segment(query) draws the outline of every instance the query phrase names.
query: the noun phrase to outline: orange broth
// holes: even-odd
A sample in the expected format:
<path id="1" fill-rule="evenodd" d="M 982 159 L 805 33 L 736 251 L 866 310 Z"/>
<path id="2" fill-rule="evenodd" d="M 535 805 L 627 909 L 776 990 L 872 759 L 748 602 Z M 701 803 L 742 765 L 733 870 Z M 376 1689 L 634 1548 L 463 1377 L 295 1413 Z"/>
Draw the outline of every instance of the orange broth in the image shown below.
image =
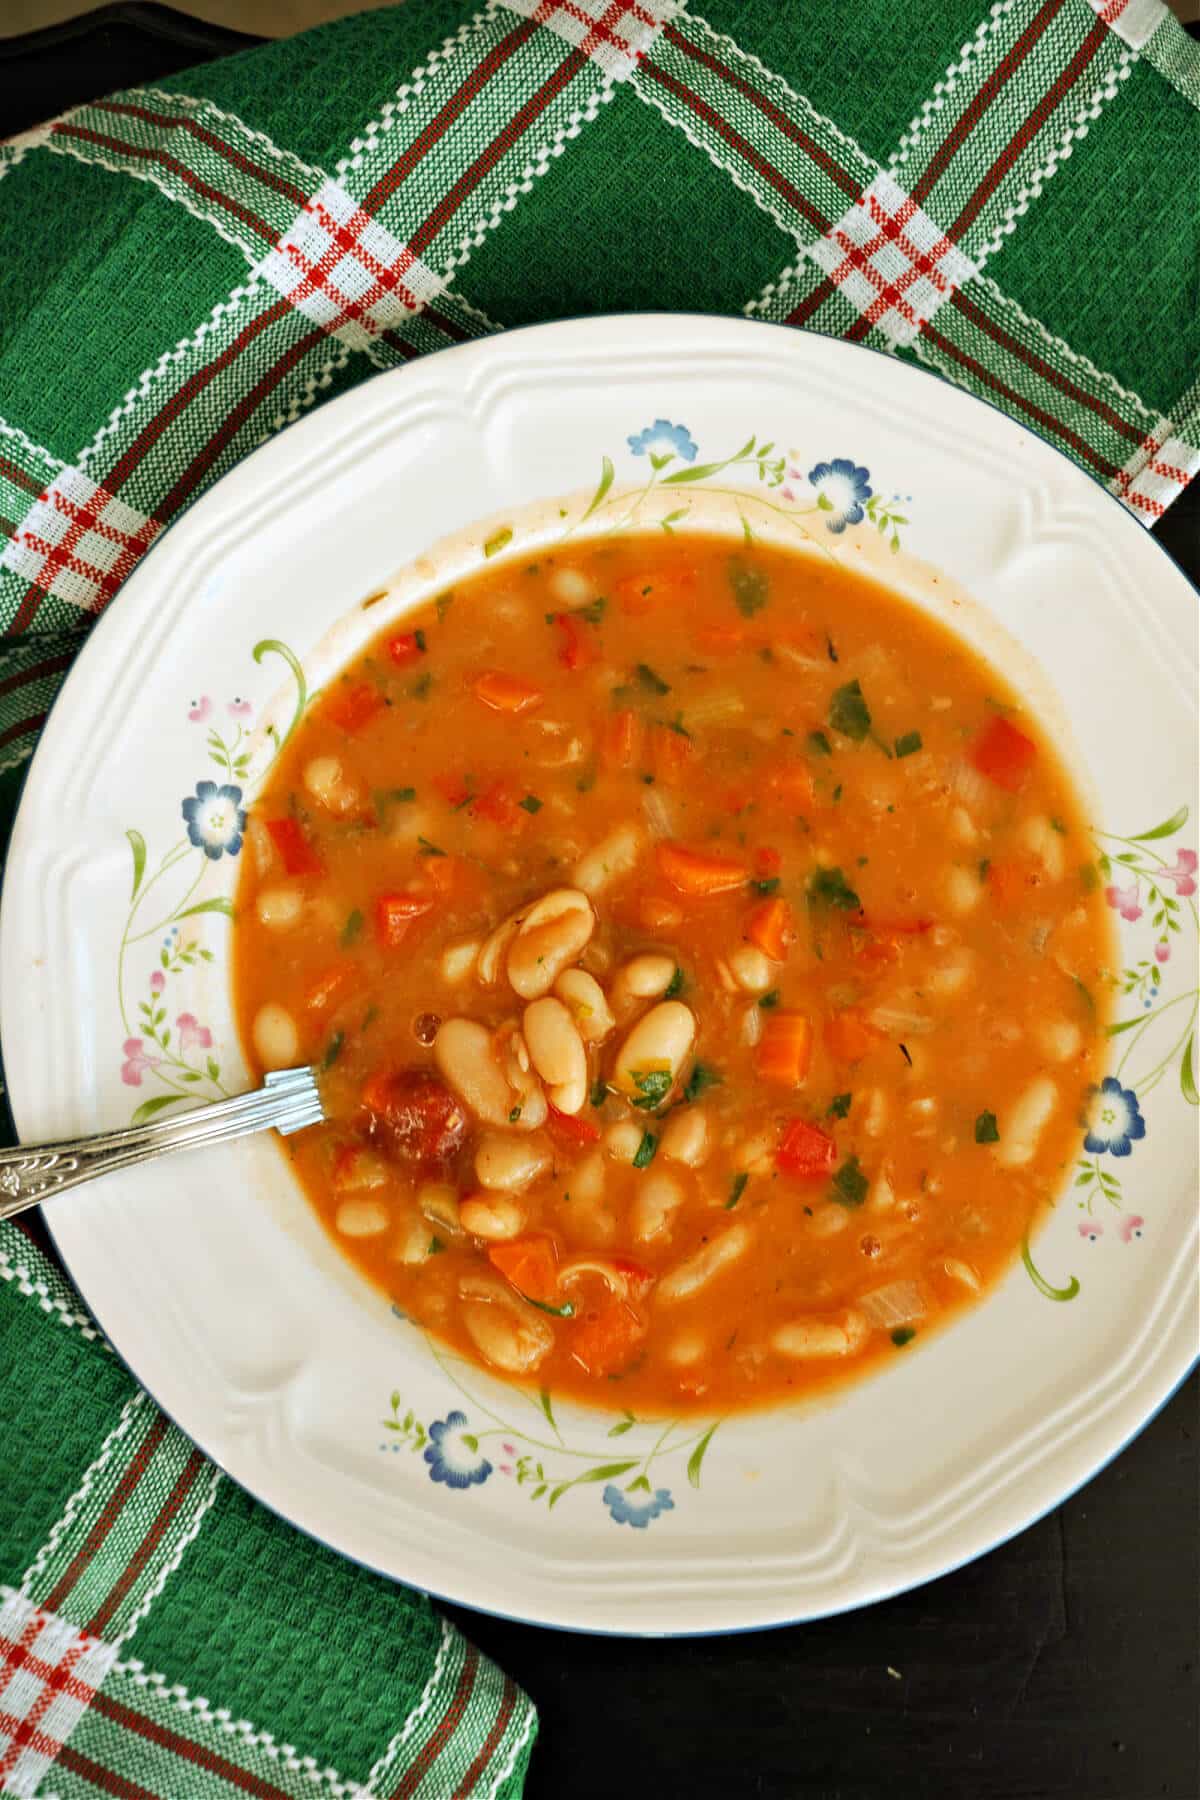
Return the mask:
<path id="1" fill-rule="evenodd" d="M 322 1068 L 328 1120 L 285 1146 L 306 1193 L 338 1247 L 407 1314 L 484 1367 L 585 1401 L 640 1410 L 735 1409 L 816 1391 L 886 1361 L 1004 1276 L 1074 1158 L 1087 1091 L 1102 1076 L 1110 939 L 1080 801 L 1041 726 L 997 672 L 941 624 L 886 589 L 821 559 L 710 538 L 625 536 L 489 567 L 391 626 L 313 702 L 253 807 L 237 905 L 235 1004 L 253 1070 L 310 1060 Z"/>

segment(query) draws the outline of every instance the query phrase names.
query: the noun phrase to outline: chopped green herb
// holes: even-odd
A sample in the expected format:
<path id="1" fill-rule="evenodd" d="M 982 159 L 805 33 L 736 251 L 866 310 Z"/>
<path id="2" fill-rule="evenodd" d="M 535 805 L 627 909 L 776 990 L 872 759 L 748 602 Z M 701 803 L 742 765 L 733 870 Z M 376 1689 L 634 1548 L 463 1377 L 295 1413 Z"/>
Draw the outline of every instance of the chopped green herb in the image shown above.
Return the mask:
<path id="1" fill-rule="evenodd" d="M 909 1344 L 917 1335 L 915 1327 L 903 1326 L 893 1330 L 891 1334 L 891 1341 L 898 1348 L 902 1348 Z"/>
<path id="2" fill-rule="evenodd" d="M 596 772 L 593 768 L 577 779 L 576 788 L 578 793 L 587 793 L 594 787 L 596 779 Z"/>
<path id="3" fill-rule="evenodd" d="M 577 616 L 581 617 L 594 626 L 600 626 L 608 604 L 606 597 L 599 597 L 584 606 L 576 610 Z"/>
<path id="4" fill-rule="evenodd" d="M 531 794 L 527 794 L 519 803 L 520 807 L 532 816 L 540 811 L 543 803 L 540 799 Z"/>
<path id="5" fill-rule="evenodd" d="M 857 911 L 861 909 L 860 897 L 847 882 L 840 867 L 820 868 L 813 873 L 808 884 L 807 895 L 810 906 L 849 911 Z"/>
<path id="6" fill-rule="evenodd" d="M 841 800 L 843 787 L 840 783 L 833 789 L 832 798 L 835 803 Z M 892 809 L 889 805 L 888 809 L 889 813 Z"/>
<path id="7" fill-rule="evenodd" d="M 808 748 L 815 754 L 828 756 L 832 754 L 832 748 L 829 740 L 824 731 L 814 730 L 808 734 L 807 739 Z"/>
<path id="8" fill-rule="evenodd" d="M 519 1103 L 511 1109 L 508 1117 L 509 1123 L 515 1123 L 520 1119 L 522 1109 Z"/>
<path id="9" fill-rule="evenodd" d="M 589 1101 L 593 1108 L 599 1108 L 603 1106 L 607 1097 L 607 1085 L 602 1079 L 597 1079 L 590 1088 Z"/>
<path id="10" fill-rule="evenodd" d="M 779 876 L 770 878 L 752 879 L 748 884 L 752 891 L 762 895 L 772 895 L 779 889 L 781 882 Z"/>
<path id="11" fill-rule="evenodd" d="M 991 865 L 990 858 L 984 858 L 979 861 L 978 866 L 978 873 L 981 881 L 986 881 Z"/>
<path id="12" fill-rule="evenodd" d="M 653 774 L 645 773 L 641 777 L 644 784 L 649 785 L 655 785 L 655 778 Z"/>
<path id="13" fill-rule="evenodd" d="M 632 1166 L 636 1169 L 642 1169 L 648 1166 L 654 1159 L 658 1146 L 658 1139 L 651 1132 L 645 1131 L 634 1157 Z"/>
<path id="14" fill-rule="evenodd" d="M 649 1070 L 643 1072 L 631 1071 L 634 1083 L 638 1090 L 638 1096 L 631 1102 L 636 1108 L 644 1110 L 654 1110 L 664 1101 L 672 1085 L 672 1076 L 668 1070 Z"/>
<path id="15" fill-rule="evenodd" d="M 749 1178 L 748 1173 L 743 1171 L 737 1174 L 732 1181 L 730 1195 L 725 1205 L 725 1210 L 731 1210 L 736 1206 L 746 1188 Z"/>
<path id="16" fill-rule="evenodd" d="M 485 558 L 489 558 L 503 550 L 513 539 L 513 528 L 505 526 L 500 529 L 484 542 L 483 549 Z"/>
<path id="17" fill-rule="evenodd" d="M 659 695 L 664 695 L 670 692 L 670 684 L 666 682 L 648 665 L 644 663 L 639 663 L 635 670 L 638 680 L 642 686 Z"/>
<path id="18" fill-rule="evenodd" d="M 1063 820 L 1057 816 L 1052 816 L 1050 822 L 1052 829 L 1057 833 L 1061 835 L 1067 835 L 1067 827 Z"/>
<path id="19" fill-rule="evenodd" d="M 832 663 L 837 664 L 839 659 L 837 650 L 831 635 L 827 634 L 826 642 L 827 654 L 829 659 Z"/>
<path id="20" fill-rule="evenodd" d="M 555 625 L 561 615 L 555 611 L 544 613 L 544 622 L 549 625 Z"/>
<path id="21" fill-rule="evenodd" d="M 863 695 L 859 681 L 856 679 L 835 690 L 830 703 L 828 722 L 833 728 L 854 741 L 863 741 L 871 731 L 871 715 Z"/>
<path id="22" fill-rule="evenodd" d="M 770 1010 L 779 1004 L 780 996 L 780 989 L 772 989 L 760 997 L 757 1004 L 761 1009 Z"/>
<path id="23" fill-rule="evenodd" d="M 422 836 L 418 835 L 419 854 L 428 857 L 445 857 L 447 853 Z"/>
<path id="24" fill-rule="evenodd" d="M 379 1008 L 375 1006 L 371 1006 L 364 1017 L 361 1029 L 364 1033 L 380 1017 Z"/>
<path id="25" fill-rule="evenodd" d="M 450 591 L 437 597 L 435 601 L 435 606 L 438 622 L 443 622 L 454 600 L 454 592 Z"/>
<path id="26" fill-rule="evenodd" d="M 418 677 L 408 690 L 410 697 L 423 700 L 427 697 L 432 687 L 433 677 L 428 671 Z"/>
<path id="27" fill-rule="evenodd" d="M 430 1239 L 427 1251 L 427 1255 L 432 1256 L 441 1253 L 445 1250 L 445 1245 L 440 1238 L 435 1235 Z"/>
<path id="28" fill-rule="evenodd" d="M 333 1034 L 321 1062 L 322 1072 L 330 1069 L 338 1059 L 344 1046 L 344 1034 L 339 1030 Z"/>
<path id="29" fill-rule="evenodd" d="M 913 1065 L 913 1060 L 907 1047 L 903 1042 L 899 1042 L 898 1046 L 907 1064 L 911 1068 Z"/>
<path id="30" fill-rule="evenodd" d="M 923 744 L 921 732 L 914 730 L 895 739 L 894 744 L 896 758 L 902 758 L 922 750 Z"/>
<path id="31" fill-rule="evenodd" d="M 852 1156 L 838 1170 L 833 1177 L 830 1198 L 838 1203 L 850 1208 L 857 1208 L 865 1200 L 869 1186 L 868 1180 L 861 1170 L 857 1156 Z"/>
<path id="32" fill-rule="evenodd" d="M 1090 990 L 1080 978 L 1072 976 L 1073 984 L 1083 1003 L 1086 1010 L 1094 1015 L 1096 1009 L 1094 998 Z"/>
<path id="33" fill-rule="evenodd" d="M 681 967 L 677 965 L 671 980 L 663 994 L 663 999 L 672 999 L 678 997 L 683 991 L 685 983 L 685 978 Z"/>
<path id="34" fill-rule="evenodd" d="M 848 1116 L 852 1102 L 852 1094 L 848 1092 L 834 1096 L 828 1110 L 829 1115 L 843 1120 Z"/>
<path id="35" fill-rule="evenodd" d="M 995 1114 L 990 1111 L 983 1111 L 978 1116 L 975 1122 L 974 1136 L 977 1144 L 985 1144 L 998 1142 L 1000 1136 Z"/>
<path id="36" fill-rule="evenodd" d="M 414 633 L 414 638 L 419 652 L 425 653 L 427 649 L 426 639 L 423 629 L 417 628 Z"/>
<path id="37" fill-rule="evenodd" d="M 1085 893 L 1094 892 L 1099 884 L 1099 875 L 1095 865 L 1089 862 L 1080 866 L 1079 873 L 1080 882 Z"/>
<path id="38" fill-rule="evenodd" d="M 360 933 L 363 927 L 364 921 L 361 911 L 355 909 L 348 916 L 340 934 L 340 947 L 345 948 L 350 946 Z"/>
<path id="39" fill-rule="evenodd" d="M 565 1318 L 575 1317 L 575 1307 L 573 1302 L 568 1301 L 559 1306 L 556 1306 L 534 1299 L 529 1294 L 522 1294 L 522 1298 L 529 1304 L 551 1316 Z"/>
<path id="40" fill-rule="evenodd" d="M 693 1102 L 710 1087 L 722 1084 L 724 1078 L 719 1072 L 697 1062 L 684 1088 L 684 1099 L 689 1102 Z"/>
<path id="41" fill-rule="evenodd" d="M 767 604 L 769 596 L 769 581 L 765 571 L 751 567 L 742 558 L 732 557 L 728 565 L 728 576 L 738 610 L 746 617 L 751 617 Z"/>

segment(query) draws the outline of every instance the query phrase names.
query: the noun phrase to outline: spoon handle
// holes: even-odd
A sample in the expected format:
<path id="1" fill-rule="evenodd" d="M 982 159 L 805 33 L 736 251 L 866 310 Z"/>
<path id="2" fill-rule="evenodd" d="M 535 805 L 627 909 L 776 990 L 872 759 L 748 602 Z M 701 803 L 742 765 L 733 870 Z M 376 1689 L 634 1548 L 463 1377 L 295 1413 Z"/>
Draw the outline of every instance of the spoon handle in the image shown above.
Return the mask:
<path id="1" fill-rule="evenodd" d="M 175 1150 L 218 1144 L 271 1127 L 285 1135 L 321 1121 L 324 1112 L 312 1068 L 304 1067 L 267 1074 L 263 1087 L 231 1099 L 200 1107 L 166 1120 L 77 1139 L 0 1151 L 0 1220 L 6 1219 L 67 1189 L 94 1178 L 138 1165 Z"/>

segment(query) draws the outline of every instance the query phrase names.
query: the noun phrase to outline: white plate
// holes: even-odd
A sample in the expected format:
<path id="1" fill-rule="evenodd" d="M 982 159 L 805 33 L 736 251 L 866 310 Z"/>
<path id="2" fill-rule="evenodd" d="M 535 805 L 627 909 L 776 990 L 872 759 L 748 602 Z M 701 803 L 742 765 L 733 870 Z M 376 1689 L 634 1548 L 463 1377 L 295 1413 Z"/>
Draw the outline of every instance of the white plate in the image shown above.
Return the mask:
<path id="1" fill-rule="evenodd" d="M 651 1426 L 523 1396 L 458 1363 L 393 1312 L 330 1247 L 271 1142 L 252 1141 L 59 1199 L 49 1217 L 60 1250 L 106 1333 L 154 1397 L 228 1473 L 281 1514 L 351 1557 L 438 1595 L 538 1622 L 620 1632 L 707 1632 L 801 1619 L 864 1603 L 936 1576 L 994 1545 L 1061 1500 L 1128 1440 L 1174 1389 L 1195 1355 L 1195 1044 L 1197 925 L 1193 869 L 1196 619 L 1194 593 L 1140 526 L 1068 461 L 997 412 L 909 366 L 833 340 L 742 321 L 646 316 L 545 326 L 450 350 L 365 384 L 275 438 L 229 474 L 156 544 L 91 638 L 45 728 L 8 858 L 0 949 L 4 1059 L 20 1134 L 30 1140 L 118 1124 L 177 1087 L 207 1096 L 245 1078 L 229 1004 L 227 965 L 235 849 L 212 861 L 184 837 L 180 803 L 208 778 L 253 792 L 298 699 L 400 610 L 493 555 L 609 528 L 631 513 L 650 528 L 716 524 L 882 569 L 1043 693 L 1047 672 L 1063 741 L 1090 773 L 1099 845 L 1113 860 L 1110 883 L 1133 989 L 1121 1002 L 1112 1065 L 1146 1121 L 1130 1155 L 1087 1154 L 1024 1266 L 969 1316 L 823 1407 Z M 839 457 L 866 473 L 866 516 L 837 532 L 854 484 L 808 475 Z M 392 593 L 365 615 L 356 603 L 407 564 Z M 166 1052 L 150 1043 L 148 1020 L 171 1034 Z"/>

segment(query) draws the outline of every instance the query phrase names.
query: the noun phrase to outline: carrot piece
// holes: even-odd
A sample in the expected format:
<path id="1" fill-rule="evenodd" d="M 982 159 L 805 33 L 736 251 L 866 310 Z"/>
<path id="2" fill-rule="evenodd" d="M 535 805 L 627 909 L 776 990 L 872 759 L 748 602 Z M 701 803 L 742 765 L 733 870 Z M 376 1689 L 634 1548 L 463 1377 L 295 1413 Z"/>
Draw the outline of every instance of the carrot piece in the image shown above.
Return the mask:
<path id="1" fill-rule="evenodd" d="M 320 858 L 310 845 L 299 823 L 294 819 L 288 817 L 266 822 L 266 828 L 274 846 L 284 863 L 286 873 L 295 876 L 322 873 L 324 866 Z"/>
<path id="2" fill-rule="evenodd" d="M 345 687 L 339 687 L 328 696 L 322 709 L 325 717 L 338 728 L 349 735 L 357 734 L 386 704 L 380 690 L 368 681 Z"/>
<path id="3" fill-rule="evenodd" d="M 743 937 L 758 948 L 773 961 L 782 962 L 787 959 L 789 949 L 796 937 L 792 909 L 785 899 L 771 898 L 752 908 L 744 923 Z"/>
<path id="4" fill-rule="evenodd" d="M 322 1012 L 335 1001 L 345 997 L 349 990 L 358 984 L 359 972 L 355 966 L 346 960 L 330 967 L 308 988 L 305 999 L 307 1008 L 315 1012 Z"/>
<path id="5" fill-rule="evenodd" d="M 1008 792 L 1017 792 L 1024 785 L 1038 752 L 1036 744 L 1000 715 L 993 717 L 971 747 L 970 758 L 975 767 L 987 778 Z"/>
<path id="6" fill-rule="evenodd" d="M 651 741 L 651 752 L 654 772 L 657 780 L 667 786 L 678 786 L 684 781 L 695 754 L 695 746 L 691 740 L 668 726 L 657 725 L 652 728 Z"/>
<path id="7" fill-rule="evenodd" d="M 584 1309 L 570 1333 L 569 1340 L 571 1353 L 590 1375 L 600 1376 L 620 1373 L 633 1360 L 647 1329 L 646 1322 L 623 1300 L 610 1297 Z"/>
<path id="8" fill-rule="evenodd" d="M 471 791 L 462 777 L 446 773 L 434 775 L 431 783 L 440 796 L 451 806 L 456 809 L 464 806 L 471 797 Z"/>
<path id="9" fill-rule="evenodd" d="M 640 756 L 642 736 L 642 722 L 632 710 L 622 710 L 612 715 L 605 727 L 602 738 L 601 756 L 607 767 L 626 768 L 633 766 Z"/>
<path id="10" fill-rule="evenodd" d="M 387 652 L 392 662 L 399 667 L 409 666 L 418 659 L 423 652 L 423 645 L 416 631 L 399 633 L 390 639 L 387 646 Z"/>
<path id="11" fill-rule="evenodd" d="M 489 671 L 475 680 L 472 689 L 475 697 L 492 710 L 517 715 L 533 710 L 542 703 L 542 691 L 522 678 L 500 671 Z"/>
<path id="12" fill-rule="evenodd" d="M 792 1011 L 775 1011 L 767 1016 L 758 1048 L 756 1064 L 758 1074 L 763 1080 L 786 1087 L 798 1087 L 805 1079 L 811 1062 L 813 1035 L 811 1023 L 806 1016 Z"/>
<path id="13" fill-rule="evenodd" d="M 768 794 L 779 804 L 794 812 L 806 812 L 812 808 L 814 797 L 812 774 L 806 764 L 797 760 L 780 764 L 767 775 L 766 786 Z"/>
<path id="14" fill-rule="evenodd" d="M 832 1173 L 836 1159 L 836 1146 L 832 1138 L 816 1127 L 800 1119 L 795 1119 L 788 1125 L 776 1153 L 776 1165 L 781 1173 L 801 1179 L 816 1179 Z"/>
<path id="15" fill-rule="evenodd" d="M 560 665 L 572 672 L 588 666 L 596 660 L 596 651 L 587 638 L 578 620 L 570 613 L 555 614 L 555 623 L 562 636 L 558 657 Z"/>
<path id="16" fill-rule="evenodd" d="M 469 809 L 472 818 L 495 824 L 511 832 L 528 821 L 529 814 L 523 813 L 516 797 L 503 781 L 498 780 L 493 782 L 473 800 Z"/>
<path id="17" fill-rule="evenodd" d="M 376 902 L 376 934 L 384 948 L 397 948 L 404 940 L 412 923 L 433 910 L 435 903 L 434 895 L 405 891 L 381 895 Z"/>
<path id="18" fill-rule="evenodd" d="M 748 872 L 745 866 L 729 859 L 691 850 L 672 843 L 660 843 L 657 848 L 658 865 L 663 875 L 681 893 L 697 896 L 710 896 L 735 890 L 745 884 Z"/>
<path id="19" fill-rule="evenodd" d="M 826 1019 L 823 1029 L 824 1041 L 833 1059 L 841 1062 L 856 1063 L 866 1056 L 884 1034 L 869 1024 L 859 1009 L 849 1008 L 834 1014 Z"/>
<path id="20" fill-rule="evenodd" d="M 755 870 L 759 877 L 770 878 L 778 875 L 782 865 L 782 855 L 776 850 L 769 847 L 761 847 L 755 851 Z"/>
<path id="21" fill-rule="evenodd" d="M 561 1139 L 570 1145 L 582 1148 L 589 1147 L 599 1141 L 601 1134 L 599 1128 L 589 1120 L 563 1112 L 548 1101 L 548 1116 L 551 1130 L 556 1131 Z"/>
<path id="22" fill-rule="evenodd" d="M 538 1234 L 510 1242 L 490 1246 L 487 1259 L 525 1298 L 542 1303 L 552 1303 L 558 1292 L 557 1257 L 553 1241 L 549 1236 Z"/>

